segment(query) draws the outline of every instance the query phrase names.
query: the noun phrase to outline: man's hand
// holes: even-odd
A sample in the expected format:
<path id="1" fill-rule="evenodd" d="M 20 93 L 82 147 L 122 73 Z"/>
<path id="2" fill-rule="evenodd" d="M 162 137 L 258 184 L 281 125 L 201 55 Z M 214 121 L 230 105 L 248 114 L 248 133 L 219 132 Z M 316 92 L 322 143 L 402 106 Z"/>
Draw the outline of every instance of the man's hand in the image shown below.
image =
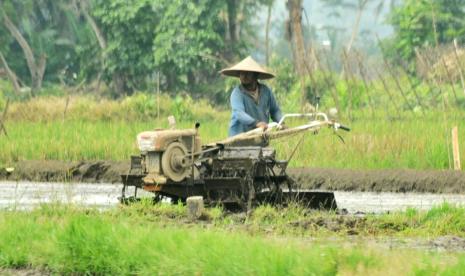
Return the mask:
<path id="1" fill-rule="evenodd" d="M 280 125 L 279 126 L 277 129 L 280 130 L 285 130 L 289 128 L 283 123 Z"/>
<path id="2" fill-rule="evenodd" d="M 268 126 L 268 124 L 264 122 L 258 122 L 256 125 L 257 128 L 263 128 L 261 129 L 266 130 Z"/>

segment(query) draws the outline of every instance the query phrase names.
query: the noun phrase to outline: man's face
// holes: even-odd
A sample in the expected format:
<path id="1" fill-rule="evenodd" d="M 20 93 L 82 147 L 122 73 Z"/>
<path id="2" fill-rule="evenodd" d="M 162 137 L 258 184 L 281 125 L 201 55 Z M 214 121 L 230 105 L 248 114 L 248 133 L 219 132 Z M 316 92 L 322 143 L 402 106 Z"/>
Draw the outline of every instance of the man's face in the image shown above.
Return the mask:
<path id="1" fill-rule="evenodd" d="M 244 84 L 251 84 L 257 81 L 257 74 L 254 72 L 241 71 L 239 75 L 241 83 Z"/>

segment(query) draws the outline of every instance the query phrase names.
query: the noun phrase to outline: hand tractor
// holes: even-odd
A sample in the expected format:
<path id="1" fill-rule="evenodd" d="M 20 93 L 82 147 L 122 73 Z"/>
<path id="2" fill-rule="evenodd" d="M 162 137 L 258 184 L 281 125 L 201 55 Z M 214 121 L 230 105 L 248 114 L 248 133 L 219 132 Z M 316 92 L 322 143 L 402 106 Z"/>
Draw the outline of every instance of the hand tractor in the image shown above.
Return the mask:
<path id="1" fill-rule="evenodd" d="M 322 127 L 329 127 L 336 133 L 339 129 L 349 131 L 350 129 L 332 120 L 325 113 L 318 112 L 305 114 L 285 114 L 280 122 L 269 124 L 267 129 L 258 128 L 217 142 L 202 145 L 199 133 L 199 123 L 192 129 L 160 129 L 143 132 L 137 135 L 137 142 L 141 155 L 131 156 L 131 164 L 129 172 L 122 176 L 123 184 L 121 202 L 127 202 L 137 199 L 137 190 L 141 189 L 154 193 L 154 201 L 170 198 L 172 202 L 184 201 L 191 196 L 202 196 L 206 205 L 221 205 L 230 210 L 248 210 L 262 203 L 280 204 L 284 205 L 292 201 L 297 201 L 311 208 L 336 209 L 337 205 L 333 193 L 329 191 L 299 189 L 298 184 L 285 172 L 290 160 L 304 138 L 304 134 L 288 160 L 276 160 L 276 150 L 268 146 L 271 140 L 284 138 L 300 133 L 310 132 L 317 134 Z M 304 118 L 308 123 L 294 127 L 286 128 L 284 122 L 290 118 Z M 134 196 L 126 196 L 128 186 L 135 186 Z"/>

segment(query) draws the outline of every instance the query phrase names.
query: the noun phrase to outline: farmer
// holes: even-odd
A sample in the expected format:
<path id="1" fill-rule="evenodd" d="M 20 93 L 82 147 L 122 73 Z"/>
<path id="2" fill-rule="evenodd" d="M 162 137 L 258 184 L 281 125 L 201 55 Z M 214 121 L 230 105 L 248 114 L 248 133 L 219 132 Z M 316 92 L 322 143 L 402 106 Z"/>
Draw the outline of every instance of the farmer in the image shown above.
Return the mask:
<path id="1" fill-rule="evenodd" d="M 270 88 L 257 81 L 260 79 L 270 79 L 275 76 L 265 70 L 253 59 L 249 56 L 237 64 L 220 72 L 224 75 L 238 77 L 242 83 L 234 88 L 231 95 L 231 102 L 232 114 L 229 129 L 229 136 L 233 136 L 257 128 L 267 129 L 270 117 L 274 122 L 278 122 L 282 119 L 282 114 L 280 109 Z"/>

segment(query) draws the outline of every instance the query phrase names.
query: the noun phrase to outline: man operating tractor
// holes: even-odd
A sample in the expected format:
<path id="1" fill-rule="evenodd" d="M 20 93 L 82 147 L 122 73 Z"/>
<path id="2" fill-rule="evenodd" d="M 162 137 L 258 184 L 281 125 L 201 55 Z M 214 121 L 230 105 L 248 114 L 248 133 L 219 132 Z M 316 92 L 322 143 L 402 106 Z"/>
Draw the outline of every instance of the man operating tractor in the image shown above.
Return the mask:
<path id="1" fill-rule="evenodd" d="M 208 205 L 220 205 L 230 210 L 250 211 L 252 207 L 265 203 L 286 204 L 290 200 L 303 203 L 306 207 L 333 209 L 337 207 L 333 192 L 317 190 L 301 190 L 298 184 L 287 174 L 286 170 L 294 152 L 301 145 L 300 141 L 286 160 L 276 160 L 276 150 L 268 145 L 270 141 L 293 136 L 302 132 L 301 141 L 305 138 L 304 132 L 318 133 L 321 128 L 328 127 L 335 133 L 338 129 L 349 130 L 322 112 L 302 114 L 282 114 L 278 105 L 270 89 L 257 80 L 275 77 L 258 65 L 252 58 L 248 57 L 235 66 L 221 71 L 224 75 L 239 77 L 241 82 L 233 91 L 231 97 L 232 115 L 229 131 L 230 138 L 202 145 L 199 133 L 199 123 L 193 129 L 158 129 L 142 132 L 137 135 L 137 143 L 141 155 L 131 156 L 131 167 L 128 173 L 122 176 L 123 186 L 121 198 L 122 203 L 132 199 L 126 196 L 126 189 L 131 186 L 135 186 L 133 198 L 137 198 L 137 189 L 141 188 L 154 194 L 154 201 L 159 201 L 166 197 L 170 198 L 171 202 L 187 202 L 188 198 L 193 196 L 202 197 Z M 304 123 L 283 130 L 284 120 L 298 117 Z"/>
<path id="2" fill-rule="evenodd" d="M 268 72 L 259 65 L 253 58 L 249 56 L 237 64 L 229 68 L 224 69 L 220 72 L 226 76 L 239 77 L 241 84 L 233 89 L 231 96 L 231 104 L 232 112 L 231 121 L 229 127 L 229 136 L 234 136 L 241 133 L 246 132 L 255 128 L 260 128 L 267 129 L 270 118 L 275 122 L 279 122 L 282 118 L 282 114 L 279 106 L 270 88 L 262 83 L 258 82 L 258 80 L 270 79 L 274 77 L 273 73 Z"/>

